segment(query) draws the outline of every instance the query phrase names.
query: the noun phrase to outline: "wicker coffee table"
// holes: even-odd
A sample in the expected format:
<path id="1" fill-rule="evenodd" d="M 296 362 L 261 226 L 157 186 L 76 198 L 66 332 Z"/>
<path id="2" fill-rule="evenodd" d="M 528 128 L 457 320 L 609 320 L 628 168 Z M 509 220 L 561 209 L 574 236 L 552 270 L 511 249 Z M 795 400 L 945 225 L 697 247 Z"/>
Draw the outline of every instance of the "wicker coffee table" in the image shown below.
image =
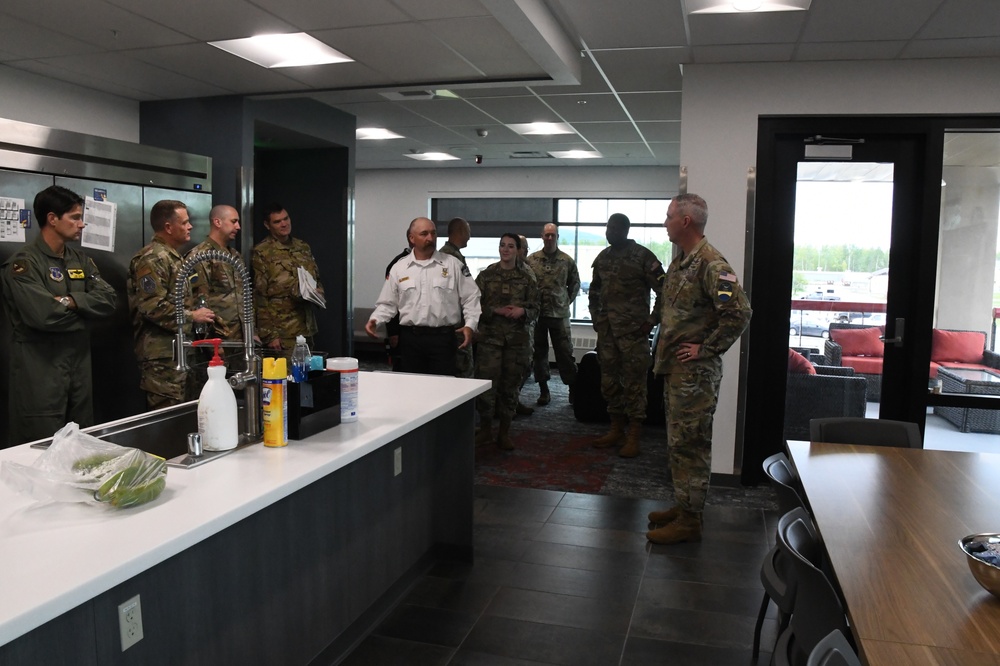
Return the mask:
<path id="1" fill-rule="evenodd" d="M 957 393 L 987 395 L 1000 395 L 1000 376 L 997 372 L 977 369 L 940 367 L 937 375 L 942 381 L 942 391 L 946 393 Z M 995 434 L 1000 433 L 1000 410 L 978 409 L 936 406 L 933 411 L 957 427 L 962 432 L 988 433 Z"/>

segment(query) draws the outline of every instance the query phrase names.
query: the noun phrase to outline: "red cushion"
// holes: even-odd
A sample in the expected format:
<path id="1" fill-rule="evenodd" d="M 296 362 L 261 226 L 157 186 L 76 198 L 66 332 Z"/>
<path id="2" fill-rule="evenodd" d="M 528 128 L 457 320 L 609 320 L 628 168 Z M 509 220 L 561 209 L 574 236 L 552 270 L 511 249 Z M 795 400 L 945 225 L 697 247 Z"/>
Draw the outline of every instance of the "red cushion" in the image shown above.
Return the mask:
<path id="1" fill-rule="evenodd" d="M 859 374 L 865 374 L 876 375 L 882 373 L 883 359 L 875 357 L 866 357 L 858 356 L 846 357 L 842 357 L 842 365 L 846 367 L 852 367 Z"/>
<path id="2" fill-rule="evenodd" d="M 854 356 L 883 357 L 884 345 L 879 339 L 881 331 L 878 327 L 859 329 L 841 329 L 831 328 L 830 333 L 831 339 L 842 347 L 842 356 Z"/>
<path id="3" fill-rule="evenodd" d="M 788 362 L 788 372 L 815 375 L 816 373 L 815 367 L 801 354 L 792 349 L 789 349 Z"/>
<path id="4" fill-rule="evenodd" d="M 952 331 L 932 329 L 932 350 L 931 361 L 938 362 L 977 363 L 982 362 L 985 343 L 985 334 L 981 332 Z"/>

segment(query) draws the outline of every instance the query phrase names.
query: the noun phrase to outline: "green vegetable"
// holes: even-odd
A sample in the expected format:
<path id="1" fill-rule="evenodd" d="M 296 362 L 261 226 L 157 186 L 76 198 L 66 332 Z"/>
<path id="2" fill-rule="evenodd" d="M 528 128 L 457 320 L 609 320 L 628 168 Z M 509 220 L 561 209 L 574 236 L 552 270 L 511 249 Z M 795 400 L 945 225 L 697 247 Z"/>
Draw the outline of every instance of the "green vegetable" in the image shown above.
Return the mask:
<path id="1" fill-rule="evenodd" d="M 73 463 L 72 470 L 83 474 L 87 474 L 106 462 L 115 458 L 119 454 L 111 453 L 103 453 L 101 454 L 95 454 L 78 460 Z"/>
<path id="2" fill-rule="evenodd" d="M 140 461 L 113 474 L 107 478 L 94 495 L 98 501 L 107 502 L 116 507 L 123 508 L 139 505 L 153 500 L 164 490 L 166 482 L 164 473 L 165 465 L 162 459 L 151 457 Z"/>

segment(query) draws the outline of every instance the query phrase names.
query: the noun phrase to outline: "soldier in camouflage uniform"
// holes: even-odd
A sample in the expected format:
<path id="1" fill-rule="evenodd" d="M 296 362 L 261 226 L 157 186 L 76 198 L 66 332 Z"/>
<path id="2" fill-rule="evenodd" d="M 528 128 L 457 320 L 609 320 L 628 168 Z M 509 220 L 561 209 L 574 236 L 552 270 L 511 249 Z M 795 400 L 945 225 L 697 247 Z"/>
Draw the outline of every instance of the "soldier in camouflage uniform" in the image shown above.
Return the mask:
<path id="1" fill-rule="evenodd" d="M 319 280 L 319 268 L 307 242 L 291 237 L 291 224 L 289 215 L 281 204 L 273 203 L 264 207 L 263 218 L 269 236 L 254 248 L 252 262 L 254 273 L 254 294 L 257 322 L 257 333 L 268 350 L 289 357 L 294 349 L 296 335 L 303 335 L 312 349 L 318 328 L 313 303 L 303 298 L 299 289 L 297 270 L 301 265 L 317 282 L 316 291 L 323 294 L 323 287 Z"/>
<path id="2" fill-rule="evenodd" d="M 449 222 L 448 229 L 448 239 L 439 251 L 453 256 L 461 262 L 463 266 L 468 266 L 461 249 L 466 247 L 471 236 L 471 229 L 469 223 L 464 218 L 456 217 Z M 467 378 L 472 378 L 475 372 L 473 352 L 473 346 L 456 349 L 456 377 Z"/>
<path id="3" fill-rule="evenodd" d="M 241 316 L 243 296 L 234 266 L 222 260 L 204 260 L 195 265 L 196 277 L 192 282 L 195 298 L 215 313 L 215 317 L 202 338 L 219 338 L 226 342 L 243 343 Z M 239 213 L 232 206 L 216 205 L 210 211 L 210 229 L 207 238 L 189 251 L 186 258 L 211 250 L 229 254 L 242 263 L 242 255 L 228 244 L 234 241 L 240 229 Z M 242 349 L 230 347 L 223 350 L 224 360 L 229 372 L 239 372 L 246 368 Z M 195 369 L 196 383 L 203 384 L 207 379 L 207 363 L 214 351 L 209 347 L 205 347 L 197 352 L 199 359 Z"/>
<path id="4" fill-rule="evenodd" d="M 534 277 L 517 258 L 520 240 L 515 234 L 504 234 L 500 240 L 500 261 L 484 269 L 476 279 L 481 295 L 482 312 L 479 327 L 479 339 L 476 358 L 476 377 L 493 380 L 493 388 L 476 400 L 481 425 L 476 439 L 477 445 L 493 441 L 492 428 L 494 412 L 499 419 L 499 431 L 495 441 L 501 449 L 509 450 L 514 448 L 510 436 L 510 425 L 515 411 L 521 378 L 530 358 L 530 342 L 527 331 L 528 325 L 537 317 L 538 307 L 537 283 Z"/>
<path id="5" fill-rule="evenodd" d="M 146 393 L 148 408 L 154 409 L 178 404 L 195 397 L 187 372 L 177 371 L 173 351 L 173 343 L 177 330 L 173 294 L 173 286 L 182 258 L 178 250 L 190 240 L 191 223 L 186 207 L 181 201 L 164 200 L 156 203 L 150 212 L 150 224 L 154 234 L 152 241 L 135 254 L 130 263 L 127 290 L 135 341 L 135 351 L 141 370 L 140 388 Z M 192 321 L 198 324 L 211 324 L 215 314 L 208 308 L 201 307 L 186 313 L 185 333 L 190 334 Z M 192 308 L 193 299 L 189 294 L 187 307 Z"/>
<path id="6" fill-rule="evenodd" d="M 540 297 L 540 312 L 533 337 L 534 376 L 540 387 L 539 405 L 547 405 L 551 400 L 547 385 L 550 376 L 548 356 L 550 335 L 562 382 L 572 389 L 576 379 L 577 368 L 574 357 L 570 322 L 571 306 L 578 294 L 581 286 L 578 269 L 572 257 L 558 249 L 558 231 L 556 225 L 550 223 L 543 226 L 543 248 L 529 256 L 527 260 L 538 280 Z"/>
<path id="7" fill-rule="evenodd" d="M 660 317 L 660 281 L 663 275 L 662 264 L 650 250 L 627 238 L 630 224 L 627 216 L 617 213 L 610 216 L 605 236 L 610 245 L 599 254 L 593 264 L 593 276 L 589 292 L 590 313 L 598 336 L 597 350 L 601 373 L 601 390 L 611 418 L 611 431 L 593 442 L 594 446 L 605 447 L 616 445 L 627 432 L 624 444 L 619 451 L 621 457 L 636 457 L 639 453 L 639 442 L 647 405 L 647 375 L 650 363 L 649 333 Z M 657 294 L 652 313 L 649 307 L 650 290 Z"/>
<path id="8" fill-rule="evenodd" d="M 530 364 L 525 367 L 522 377 L 519 389 L 518 401 L 516 406 L 515 413 L 519 415 L 529 416 L 533 414 L 534 409 L 523 403 L 520 398 L 520 392 L 523 388 L 528 378 L 531 374 L 531 368 Z M 519 257 L 524 267 L 534 274 L 530 266 L 527 262 L 528 252 L 528 242 L 526 236 L 518 235 L 522 245 L 519 250 Z M 528 333 L 529 341 L 534 341 L 534 331 L 537 320 L 528 324 Z"/>
<path id="9" fill-rule="evenodd" d="M 743 333 L 751 317 L 750 304 L 727 260 L 704 237 L 708 206 L 700 196 L 683 193 L 672 200 L 664 223 L 670 239 L 683 251 L 668 267 L 662 290 L 662 318 L 654 371 L 665 376 L 664 388 L 671 473 L 677 505 L 667 510 L 649 513 L 649 521 L 659 526 L 647 533 L 647 538 L 654 543 L 667 544 L 700 540 L 702 515 L 710 480 L 713 419 L 723 370 L 722 356 Z"/>
<path id="10" fill-rule="evenodd" d="M 91 379 L 91 351 L 87 320 L 108 317 L 115 312 L 117 296 L 113 288 L 102 279 L 94 262 L 81 251 L 67 243 L 79 239 L 84 227 L 82 209 L 84 202 L 76 193 L 59 186 L 50 186 L 36 195 L 33 207 L 40 234 L 33 242 L 25 244 L 2 266 L 3 305 L 11 325 L 9 403 L 7 417 L 11 446 L 51 436 L 71 420 L 83 426 L 93 425 L 93 397 Z"/>

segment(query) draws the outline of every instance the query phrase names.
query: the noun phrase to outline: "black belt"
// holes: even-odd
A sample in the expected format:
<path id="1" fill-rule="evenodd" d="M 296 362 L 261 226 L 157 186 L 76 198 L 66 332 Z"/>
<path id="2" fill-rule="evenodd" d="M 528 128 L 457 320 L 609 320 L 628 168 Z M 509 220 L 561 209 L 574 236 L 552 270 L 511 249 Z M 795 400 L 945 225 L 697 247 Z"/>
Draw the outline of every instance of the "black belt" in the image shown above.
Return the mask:
<path id="1" fill-rule="evenodd" d="M 426 326 L 407 326 L 405 325 L 400 328 L 416 335 L 454 335 L 458 326 L 424 327 Z"/>

